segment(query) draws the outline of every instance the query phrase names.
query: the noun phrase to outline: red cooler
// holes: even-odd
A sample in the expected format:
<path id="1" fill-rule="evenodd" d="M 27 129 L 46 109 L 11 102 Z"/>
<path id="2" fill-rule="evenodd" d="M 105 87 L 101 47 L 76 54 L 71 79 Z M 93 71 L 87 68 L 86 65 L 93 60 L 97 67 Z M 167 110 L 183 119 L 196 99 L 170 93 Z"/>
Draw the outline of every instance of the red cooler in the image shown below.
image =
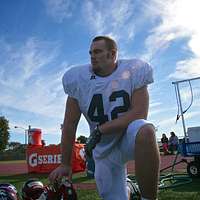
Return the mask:
<path id="1" fill-rule="evenodd" d="M 31 129 L 29 129 L 28 134 L 28 144 L 31 145 L 42 146 L 41 137 L 42 134 L 41 129 L 33 128 Z"/>

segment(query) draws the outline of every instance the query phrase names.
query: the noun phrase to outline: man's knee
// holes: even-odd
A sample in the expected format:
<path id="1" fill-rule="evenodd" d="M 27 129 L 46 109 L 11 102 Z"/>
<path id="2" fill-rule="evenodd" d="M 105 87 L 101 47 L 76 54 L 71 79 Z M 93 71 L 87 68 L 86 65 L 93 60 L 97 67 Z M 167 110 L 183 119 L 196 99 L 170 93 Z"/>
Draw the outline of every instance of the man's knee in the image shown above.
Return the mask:
<path id="1" fill-rule="evenodd" d="M 139 130 L 136 137 L 136 144 L 138 144 L 143 145 L 141 144 L 155 143 L 156 139 L 155 134 L 155 129 L 153 125 L 151 124 L 146 124 L 142 126 Z"/>

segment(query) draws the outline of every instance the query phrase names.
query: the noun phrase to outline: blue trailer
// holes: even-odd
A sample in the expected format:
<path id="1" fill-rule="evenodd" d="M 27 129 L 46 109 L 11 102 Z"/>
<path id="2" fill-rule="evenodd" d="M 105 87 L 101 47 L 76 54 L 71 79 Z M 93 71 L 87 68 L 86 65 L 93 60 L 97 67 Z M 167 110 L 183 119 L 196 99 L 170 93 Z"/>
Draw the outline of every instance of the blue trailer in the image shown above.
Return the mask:
<path id="1" fill-rule="evenodd" d="M 175 91 L 177 100 L 178 110 L 180 109 L 180 115 L 182 122 L 183 130 L 184 134 L 184 138 L 183 139 L 179 145 L 179 151 L 183 157 L 192 157 L 191 161 L 189 162 L 187 162 L 187 171 L 189 175 L 190 176 L 194 178 L 199 177 L 200 179 L 200 127 L 188 127 L 186 131 L 186 128 L 184 116 L 184 113 L 189 109 L 192 104 L 192 100 L 190 106 L 184 111 L 183 109 L 180 91 L 179 85 L 184 82 L 189 82 L 192 98 L 193 101 L 193 96 L 191 82 L 192 81 L 200 79 L 200 77 L 198 77 L 196 78 L 188 79 L 172 82 L 175 88 Z"/>

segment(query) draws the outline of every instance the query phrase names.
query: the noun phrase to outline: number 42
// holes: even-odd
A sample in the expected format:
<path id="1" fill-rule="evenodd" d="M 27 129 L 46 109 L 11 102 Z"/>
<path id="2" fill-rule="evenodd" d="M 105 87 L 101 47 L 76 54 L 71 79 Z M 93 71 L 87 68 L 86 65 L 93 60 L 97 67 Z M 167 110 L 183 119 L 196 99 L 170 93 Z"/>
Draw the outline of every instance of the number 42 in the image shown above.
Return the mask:
<path id="1" fill-rule="evenodd" d="M 91 121 L 98 122 L 100 125 L 108 121 L 108 115 L 105 114 L 104 111 L 103 99 L 102 94 L 94 94 L 90 103 L 90 105 L 87 114 Z M 117 100 L 117 98 L 122 98 L 123 100 L 123 105 L 117 106 L 111 111 L 111 118 L 112 120 L 117 118 L 119 113 L 122 113 L 128 111 L 130 104 L 129 94 L 124 90 L 119 90 L 121 91 L 115 91 L 110 95 L 109 100 L 111 102 L 113 102 Z"/>

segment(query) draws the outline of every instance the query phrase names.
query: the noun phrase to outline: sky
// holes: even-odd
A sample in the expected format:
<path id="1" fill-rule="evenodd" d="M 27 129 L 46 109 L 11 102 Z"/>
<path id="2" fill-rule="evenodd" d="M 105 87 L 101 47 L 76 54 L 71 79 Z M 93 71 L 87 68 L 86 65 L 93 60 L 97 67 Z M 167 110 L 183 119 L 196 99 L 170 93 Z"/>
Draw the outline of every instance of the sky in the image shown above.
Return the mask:
<path id="1" fill-rule="evenodd" d="M 199 10 L 200 0 L 122 0 L 29 0 L 21 0 L 17 1 L 7 0 L 0 0 L 0 115 L 6 117 L 9 121 L 10 141 L 25 142 L 25 130 L 29 125 L 33 128 L 40 128 L 42 132 L 42 138 L 49 144 L 59 144 L 61 135 L 60 126 L 63 121 L 66 97 L 62 85 L 62 77 L 67 68 L 90 62 L 89 51 L 90 43 L 93 37 L 99 35 L 107 35 L 112 37 L 117 41 L 119 49 L 119 58 L 137 58 L 145 60 L 152 65 L 154 72 L 154 83 L 149 86 L 150 102 L 149 115 L 148 119 L 154 123 L 157 128 L 156 137 L 160 138 L 163 132 L 169 136 L 170 131 L 174 131 L 180 138 L 184 136 L 181 119 L 176 124 L 176 117 L 178 110 L 174 86 L 172 82 L 196 77 L 200 77 L 200 28 L 199 24 L 200 14 Z M 184 111 L 191 104 L 190 108 L 184 115 L 186 127 L 200 126 L 200 79 L 191 81 L 192 91 L 188 82 L 179 84 L 183 109 Z M 77 137 L 81 135 L 88 136 L 89 130 L 86 120 L 82 116 L 77 131 Z"/>

